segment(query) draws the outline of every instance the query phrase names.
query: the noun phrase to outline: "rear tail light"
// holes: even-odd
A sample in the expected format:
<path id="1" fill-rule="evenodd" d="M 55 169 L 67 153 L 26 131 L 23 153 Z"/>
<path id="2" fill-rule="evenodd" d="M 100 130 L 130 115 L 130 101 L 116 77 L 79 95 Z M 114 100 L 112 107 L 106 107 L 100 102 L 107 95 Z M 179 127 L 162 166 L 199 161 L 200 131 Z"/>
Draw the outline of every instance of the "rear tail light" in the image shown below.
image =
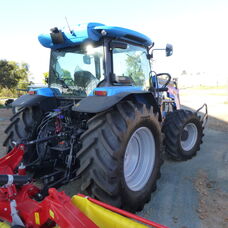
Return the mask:
<path id="1" fill-rule="evenodd" d="M 100 91 L 96 90 L 95 92 L 94 90 L 94 95 L 101 96 L 107 96 L 107 91 Z"/>
<path id="2" fill-rule="evenodd" d="M 30 95 L 33 95 L 37 93 L 36 91 L 28 91 L 29 96 Z"/>

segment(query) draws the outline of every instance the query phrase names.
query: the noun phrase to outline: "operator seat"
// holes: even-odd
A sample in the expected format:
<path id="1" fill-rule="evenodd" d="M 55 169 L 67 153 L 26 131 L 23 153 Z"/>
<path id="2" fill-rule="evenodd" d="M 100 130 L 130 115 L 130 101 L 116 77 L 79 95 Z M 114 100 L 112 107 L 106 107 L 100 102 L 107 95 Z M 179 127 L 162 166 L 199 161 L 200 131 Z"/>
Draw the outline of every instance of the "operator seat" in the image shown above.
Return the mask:
<path id="1" fill-rule="evenodd" d="M 96 80 L 95 76 L 91 73 L 88 71 L 77 71 L 74 73 L 74 77 L 75 85 L 76 85 L 80 87 L 86 89 L 84 88 L 88 88 L 87 87 L 92 80 Z"/>

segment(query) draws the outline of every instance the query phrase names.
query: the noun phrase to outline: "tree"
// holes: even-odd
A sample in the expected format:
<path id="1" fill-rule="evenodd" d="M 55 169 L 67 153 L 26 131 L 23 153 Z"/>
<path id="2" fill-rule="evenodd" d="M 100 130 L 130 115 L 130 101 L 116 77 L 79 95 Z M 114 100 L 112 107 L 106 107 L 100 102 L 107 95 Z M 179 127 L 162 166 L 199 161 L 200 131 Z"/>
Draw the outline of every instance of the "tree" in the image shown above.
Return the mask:
<path id="1" fill-rule="evenodd" d="M 63 68 L 63 73 L 62 78 L 64 81 L 68 86 L 73 86 L 74 85 L 74 81 L 71 76 L 71 74 L 68 70 L 64 70 Z"/>
<path id="2" fill-rule="evenodd" d="M 143 73 L 143 69 L 142 69 L 140 56 L 132 55 L 128 55 L 127 60 L 126 58 L 127 70 L 127 74 L 132 78 L 136 85 L 141 86 L 143 86 L 145 78 L 144 74 Z"/>
<path id="3" fill-rule="evenodd" d="M 21 88 L 27 87 L 27 85 L 21 85 L 24 84 L 28 84 L 28 80 L 29 68 L 28 64 L 24 63 L 20 64 L 13 61 L 1 60 L 0 61 L 0 89 L 5 88 L 9 89 L 13 89 L 17 87 L 19 85 L 20 89 Z"/>
<path id="4" fill-rule="evenodd" d="M 44 78 L 43 81 L 44 84 L 48 84 L 49 73 L 48 72 L 44 72 L 43 75 Z"/>
<path id="5" fill-rule="evenodd" d="M 187 71 L 185 70 L 184 69 L 181 73 L 181 75 L 187 75 Z"/>

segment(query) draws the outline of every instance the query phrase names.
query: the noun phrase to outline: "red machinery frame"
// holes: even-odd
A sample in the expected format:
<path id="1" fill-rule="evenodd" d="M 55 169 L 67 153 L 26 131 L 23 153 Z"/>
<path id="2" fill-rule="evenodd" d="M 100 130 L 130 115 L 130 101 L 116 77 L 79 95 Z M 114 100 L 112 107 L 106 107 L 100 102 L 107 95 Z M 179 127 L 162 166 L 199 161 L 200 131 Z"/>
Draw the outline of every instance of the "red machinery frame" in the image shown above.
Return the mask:
<path id="1" fill-rule="evenodd" d="M 11 223 L 13 222 L 12 220 L 10 202 L 15 199 L 18 214 L 23 221 L 26 227 L 32 227 L 34 228 L 42 226 L 49 221 L 53 221 L 61 227 L 76 227 L 83 228 L 87 227 L 96 228 L 98 227 L 78 209 L 71 203 L 71 199 L 63 192 L 58 192 L 54 189 L 49 189 L 49 194 L 42 202 L 38 202 L 32 198 L 41 191 L 34 184 L 28 183 L 18 188 L 13 184 L 0 188 L 0 217 L 5 220 Z M 23 157 L 24 153 L 24 145 L 21 144 L 17 146 L 8 154 L 4 157 L 0 159 L 0 174 L 18 174 L 14 172 L 20 163 Z"/>
<path id="2" fill-rule="evenodd" d="M 97 228 L 97 225 L 86 216 L 76 207 L 72 203 L 70 197 L 63 192 L 58 192 L 55 188 L 50 188 L 48 192 L 50 194 L 40 202 L 36 201 L 34 198 L 41 190 L 31 183 L 27 183 L 21 186 L 16 186 L 12 182 L 0 187 L 0 218 L 13 224 L 15 224 L 15 218 L 20 220 L 23 226 L 28 228 L 47 227 L 53 227 L 57 223 L 60 227 L 71 228 L 75 227 L 80 228 Z M 19 165 L 23 159 L 24 151 L 24 145 L 21 144 L 13 148 L 13 150 L 4 157 L 0 159 L 0 174 L 11 175 L 16 175 L 25 174 L 25 170 L 21 170 Z M 123 215 L 137 220 L 156 228 L 167 228 L 167 227 L 145 219 L 130 213 L 103 203 L 91 198 L 87 198 L 92 202 L 108 209 Z"/>

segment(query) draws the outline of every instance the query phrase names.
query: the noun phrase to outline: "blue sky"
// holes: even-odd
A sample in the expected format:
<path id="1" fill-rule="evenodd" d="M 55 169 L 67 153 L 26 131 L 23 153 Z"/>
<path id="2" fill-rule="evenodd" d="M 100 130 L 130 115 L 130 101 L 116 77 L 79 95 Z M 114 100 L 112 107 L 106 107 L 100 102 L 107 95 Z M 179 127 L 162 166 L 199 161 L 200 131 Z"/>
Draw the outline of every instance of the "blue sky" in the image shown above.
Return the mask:
<path id="1" fill-rule="evenodd" d="M 228 31 L 228 1 L 224 0 L 190 0 L 186 1 L 182 0 L 120 0 L 110 1 L 98 0 L 94 1 L 90 0 L 85 1 L 69 0 L 60 1 L 56 0 L 0 0 L 0 59 L 14 60 L 19 62 L 24 61 L 30 65 L 30 70 L 34 77 L 41 78 L 42 72 L 48 71 L 49 50 L 42 47 L 38 42 L 37 38 L 38 34 L 49 32 L 50 28 L 57 26 L 60 28 L 66 27 L 65 16 L 72 27 L 75 24 L 87 22 L 100 22 L 104 24 L 129 28 L 146 34 L 154 40 L 157 48 L 165 46 L 166 43 L 172 43 L 174 47 L 174 55 L 168 59 L 158 54 L 154 63 L 154 69 L 158 71 L 167 71 L 177 75 L 182 70 L 186 70 L 190 72 L 225 71 L 227 75 Z"/>

